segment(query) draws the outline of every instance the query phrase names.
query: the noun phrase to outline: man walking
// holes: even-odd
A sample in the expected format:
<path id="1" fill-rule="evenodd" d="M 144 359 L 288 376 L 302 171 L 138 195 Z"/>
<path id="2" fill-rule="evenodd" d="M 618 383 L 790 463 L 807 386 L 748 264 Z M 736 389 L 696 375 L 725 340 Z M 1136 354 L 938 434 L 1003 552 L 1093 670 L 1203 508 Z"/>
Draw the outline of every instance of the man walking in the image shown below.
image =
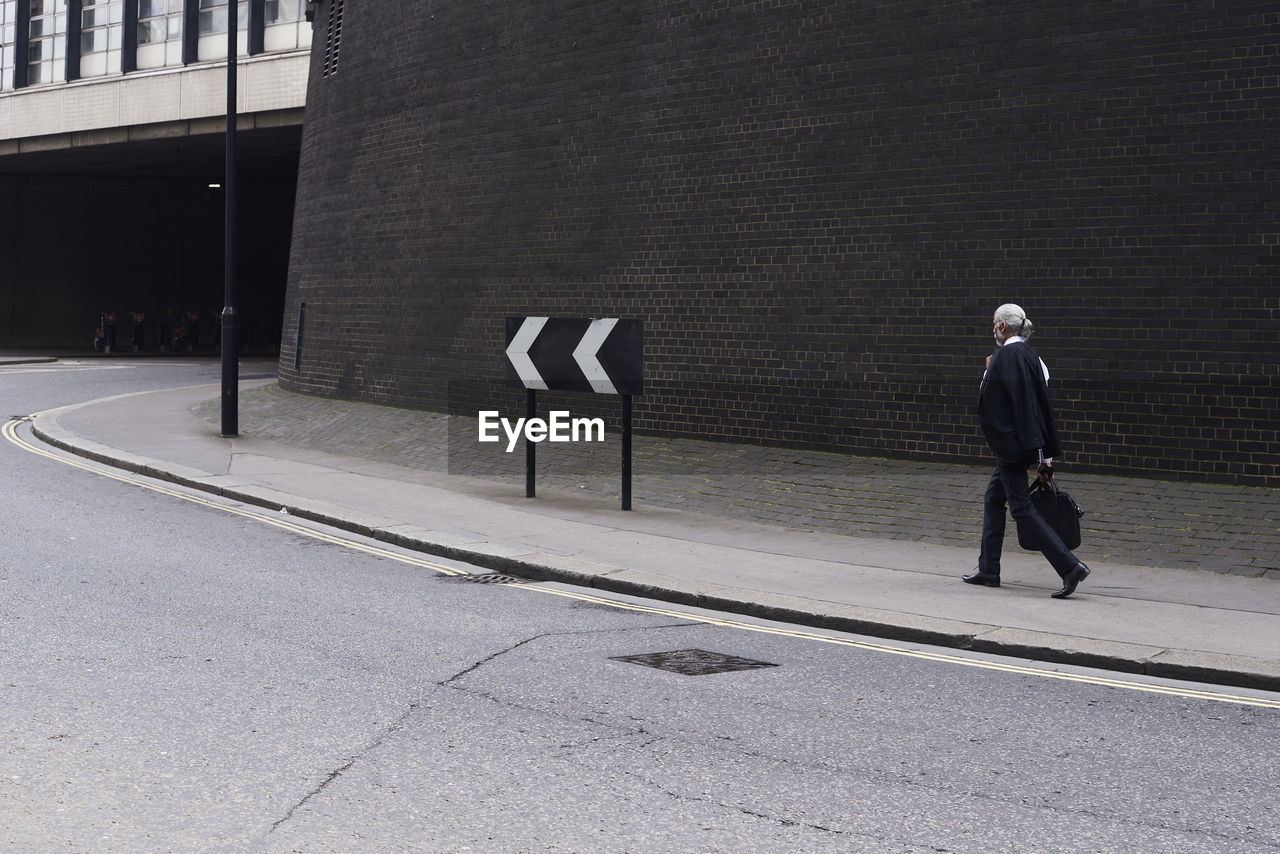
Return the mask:
<path id="1" fill-rule="evenodd" d="M 1047 390 L 1048 370 L 1027 342 L 1033 327 L 1024 310 L 1013 303 L 1000 306 L 993 316 L 993 333 L 999 348 L 988 359 L 979 397 L 979 419 L 986 439 L 998 461 L 985 493 L 983 530 L 977 571 L 962 578 L 970 584 L 1000 587 L 1000 560 L 1006 524 L 1006 504 L 1019 530 L 1029 532 L 1036 543 L 1042 543 L 1041 551 L 1062 578 L 1063 587 L 1051 596 L 1058 599 L 1068 598 L 1091 572 L 1087 566 L 1077 559 L 1035 509 L 1029 495 L 1026 472 L 1031 465 L 1038 462 L 1038 476 L 1046 481 L 1053 476 L 1052 460 L 1060 451 Z"/>

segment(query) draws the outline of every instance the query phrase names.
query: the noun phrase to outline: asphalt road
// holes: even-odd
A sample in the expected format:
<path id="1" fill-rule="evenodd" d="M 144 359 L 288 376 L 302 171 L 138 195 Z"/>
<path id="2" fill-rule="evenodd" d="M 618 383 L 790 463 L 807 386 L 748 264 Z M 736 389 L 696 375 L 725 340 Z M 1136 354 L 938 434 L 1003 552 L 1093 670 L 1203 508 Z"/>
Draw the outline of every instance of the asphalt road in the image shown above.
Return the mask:
<path id="1" fill-rule="evenodd" d="M 67 852 L 1237 852 L 1280 851 L 1280 714 L 1274 694 L 1253 705 L 1195 694 L 1195 687 L 1024 668 L 1018 663 L 901 647 L 629 600 L 613 604 L 556 584 L 477 584 L 456 574 L 468 569 L 198 496 L 114 478 L 0 441 L 5 539 L 0 575 L 0 851 Z M 216 361 L 148 361 L 0 369 L 2 415 L 18 415 L 115 394 L 218 380 Z M 688 676 L 621 658 L 696 649 L 757 663 L 747 669 Z M 706 665 L 713 657 L 688 654 L 685 664 Z M 272 369 L 246 362 L 245 376 Z"/>

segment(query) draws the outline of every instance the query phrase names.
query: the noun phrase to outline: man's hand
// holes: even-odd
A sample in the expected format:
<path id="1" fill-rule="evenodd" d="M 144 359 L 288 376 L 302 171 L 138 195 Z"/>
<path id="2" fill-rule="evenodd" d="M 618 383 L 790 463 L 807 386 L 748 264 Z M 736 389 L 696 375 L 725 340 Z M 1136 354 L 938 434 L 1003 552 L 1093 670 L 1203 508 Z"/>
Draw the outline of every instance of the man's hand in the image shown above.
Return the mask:
<path id="1" fill-rule="evenodd" d="M 1046 463 L 1048 462 L 1039 464 L 1037 471 L 1038 478 L 1042 482 L 1047 483 L 1052 479 L 1054 471 L 1052 463 Z"/>

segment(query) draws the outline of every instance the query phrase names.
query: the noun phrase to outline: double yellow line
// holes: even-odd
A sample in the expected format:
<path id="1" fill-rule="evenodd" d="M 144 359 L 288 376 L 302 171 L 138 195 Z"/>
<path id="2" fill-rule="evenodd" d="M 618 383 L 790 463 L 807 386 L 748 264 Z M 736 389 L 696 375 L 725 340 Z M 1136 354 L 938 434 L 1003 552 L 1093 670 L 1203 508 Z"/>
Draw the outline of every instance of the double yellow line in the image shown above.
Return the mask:
<path id="1" fill-rule="evenodd" d="M 23 422 L 58 410 L 51 410 L 21 419 L 12 419 L 4 423 L 0 431 L 9 442 L 29 452 L 85 471 L 195 504 L 253 520 L 293 533 L 376 556 L 454 576 L 469 574 L 464 571 L 409 554 L 350 539 L 302 525 L 274 513 L 260 511 L 209 499 L 194 493 L 177 490 L 137 476 L 108 470 L 100 466 L 71 457 L 59 455 L 32 443 L 18 434 L 18 426 Z"/>
<path id="2" fill-rule="evenodd" d="M 1057 671 L 1011 663 L 965 657 L 930 650 L 914 649 L 792 628 L 754 624 L 726 618 L 712 617 L 647 605 L 625 602 L 573 591 L 541 587 L 541 592 L 643 613 L 672 617 L 705 624 L 823 643 L 953 665 L 957 665 L 1020 675 L 1051 679 L 1158 694 L 1265 708 L 1280 709 L 1280 700 L 1276 700 L 1131 681 L 1117 678 Z M 525 589 L 539 589 L 534 585 Z"/>
<path id="3" fill-rule="evenodd" d="M 1118 678 L 1062 671 L 886 644 L 794 628 L 756 623 L 604 597 L 580 591 L 530 583 L 510 586 L 514 588 L 640 613 L 672 618 L 701 624 L 828 644 L 946 664 L 964 666 L 1005 673 L 1185 698 L 1280 710 L 1280 700 L 1140 682 Z M 53 453 L 23 438 L 18 432 L 19 423 L 58 411 L 54 409 L 24 418 L 6 421 L 0 431 L 9 442 L 28 452 L 105 477 L 202 506 L 261 522 L 292 533 L 378 557 L 452 576 L 463 576 L 471 573 L 402 551 L 384 548 L 299 524 L 275 514 L 207 499 L 197 494 L 176 490 L 140 477 L 109 470 L 75 458 Z"/>

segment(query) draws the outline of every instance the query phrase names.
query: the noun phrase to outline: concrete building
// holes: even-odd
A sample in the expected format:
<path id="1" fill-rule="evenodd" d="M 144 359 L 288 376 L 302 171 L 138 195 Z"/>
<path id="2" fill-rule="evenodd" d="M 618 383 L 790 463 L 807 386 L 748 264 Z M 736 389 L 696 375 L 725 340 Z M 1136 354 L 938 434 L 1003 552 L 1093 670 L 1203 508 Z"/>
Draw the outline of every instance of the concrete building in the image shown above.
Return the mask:
<path id="1" fill-rule="evenodd" d="M 116 315 L 117 347 L 130 349 L 134 313 L 141 315 L 142 346 L 212 349 L 222 297 L 223 196 L 228 6 L 226 0 L 0 0 L 0 346 L 90 347 L 102 313 Z M 266 350 L 278 346 L 311 33 L 300 0 L 252 0 L 239 4 L 240 264 L 242 314 L 249 344 Z"/>

